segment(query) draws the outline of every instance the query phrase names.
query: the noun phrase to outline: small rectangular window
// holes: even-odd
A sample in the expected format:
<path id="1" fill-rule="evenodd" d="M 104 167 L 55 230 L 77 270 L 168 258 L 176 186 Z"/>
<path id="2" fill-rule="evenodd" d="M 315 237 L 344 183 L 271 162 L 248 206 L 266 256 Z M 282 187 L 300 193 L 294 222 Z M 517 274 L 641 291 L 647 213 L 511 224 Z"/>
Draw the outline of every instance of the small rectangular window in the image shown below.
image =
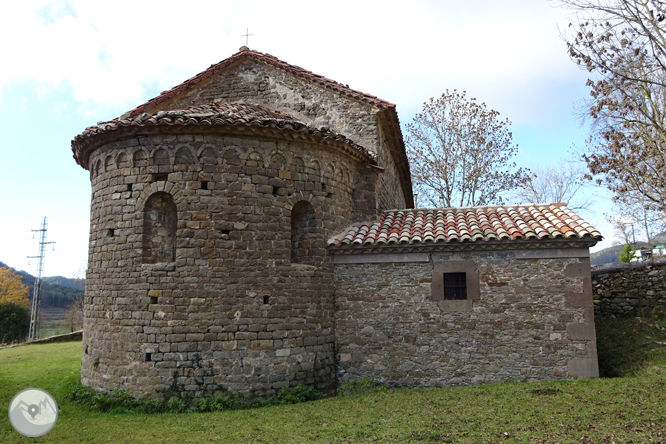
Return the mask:
<path id="1" fill-rule="evenodd" d="M 480 286 L 479 271 L 474 261 L 466 260 L 434 260 L 433 267 L 431 290 L 432 300 L 439 301 L 454 301 L 458 300 L 469 301 L 480 300 Z"/>
<path id="2" fill-rule="evenodd" d="M 444 300 L 463 300 L 467 299 L 466 273 L 462 272 L 455 273 L 443 273 L 444 293 Z"/>

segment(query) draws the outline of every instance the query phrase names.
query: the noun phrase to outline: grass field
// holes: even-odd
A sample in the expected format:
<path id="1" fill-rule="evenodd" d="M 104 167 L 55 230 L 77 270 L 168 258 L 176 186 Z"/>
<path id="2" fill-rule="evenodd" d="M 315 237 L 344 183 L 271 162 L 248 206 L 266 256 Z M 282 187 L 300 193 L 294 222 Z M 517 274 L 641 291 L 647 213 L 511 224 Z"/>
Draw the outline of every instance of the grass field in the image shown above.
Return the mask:
<path id="1" fill-rule="evenodd" d="M 67 308 L 48 307 L 42 307 L 41 311 L 42 319 L 41 318 L 40 338 L 46 338 L 55 335 L 69 332 L 69 331 L 64 324 L 64 319 Z"/>
<path id="2" fill-rule="evenodd" d="M 643 338 L 641 344 L 628 347 L 633 354 L 625 356 L 638 363 L 622 371 L 636 376 L 559 382 L 517 383 L 442 389 L 391 390 L 386 392 L 339 397 L 294 405 L 215 413 L 177 414 L 115 414 L 91 412 L 68 400 L 68 394 L 79 379 L 81 342 L 23 346 L 0 350 L 0 402 L 5 412 L 13 395 L 23 388 L 38 387 L 49 391 L 56 399 L 61 410 L 57 425 L 52 431 L 40 438 L 25 438 L 14 431 L 5 413 L 0 416 L 0 443 L 7 443 L 229 443 L 390 442 L 437 443 L 666 443 L 666 347 L 660 344 L 666 340 L 664 331 L 649 323 L 629 324 L 613 334 Z M 606 339 L 617 354 L 628 353 L 621 345 Z"/>

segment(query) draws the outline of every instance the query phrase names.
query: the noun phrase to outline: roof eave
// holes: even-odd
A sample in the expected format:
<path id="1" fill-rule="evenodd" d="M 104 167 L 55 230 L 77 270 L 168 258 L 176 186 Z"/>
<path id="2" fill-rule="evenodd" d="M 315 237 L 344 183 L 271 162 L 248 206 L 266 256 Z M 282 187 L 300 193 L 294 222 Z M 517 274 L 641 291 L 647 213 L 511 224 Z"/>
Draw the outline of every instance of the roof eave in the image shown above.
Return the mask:
<path id="1" fill-rule="evenodd" d="M 424 253 L 471 251 L 495 251 L 528 250 L 562 249 L 579 248 L 590 248 L 603 239 L 600 237 L 585 236 L 581 238 L 567 238 L 559 237 L 551 239 L 522 239 L 498 241 L 430 242 L 397 243 L 385 244 L 359 244 L 329 245 L 328 249 L 333 254 L 348 255 L 352 254 L 409 253 L 417 252 Z"/>
<path id="2" fill-rule="evenodd" d="M 376 163 L 375 159 L 358 150 L 355 145 L 347 138 L 337 139 L 302 129 L 298 130 L 238 122 L 234 124 L 216 125 L 168 125 L 164 124 L 152 125 L 133 125 L 121 126 L 95 134 L 83 136 L 79 135 L 72 142 L 73 157 L 79 165 L 85 169 L 90 170 L 89 157 L 94 150 L 104 145 L 118 141 L 138 137 L 162 134 L 206 134 L 242 136 L 243 135 L 285 139 L 292 140 L 303 140 L 336 148 L 358 161 L 372 164 Z"/>

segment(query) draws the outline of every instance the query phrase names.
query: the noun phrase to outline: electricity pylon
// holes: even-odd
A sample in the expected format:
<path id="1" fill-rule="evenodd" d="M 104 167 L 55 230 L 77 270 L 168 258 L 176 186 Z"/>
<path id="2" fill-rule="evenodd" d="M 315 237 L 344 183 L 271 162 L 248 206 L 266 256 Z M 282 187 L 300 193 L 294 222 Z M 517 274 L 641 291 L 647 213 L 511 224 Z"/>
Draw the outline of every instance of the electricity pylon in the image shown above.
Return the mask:
<path id="1" fill-rule="evenodd" d="M 30 256 L 27 258 L 38 258 L 38 270 L 35 279 L 33 294 L 31 313 L 31 318 L 28 342 L 39 339 L 40 310 L 41 306 L 41 297 L 42 277 L 44 265 L 45 253 L 45 246 L 48 244 L 53 244 L 56 242 L 47 242 L 47 217 L 44 216 L 41 229 L 31 231 L 40 233 L 38 252 L 38 256 Z"/>

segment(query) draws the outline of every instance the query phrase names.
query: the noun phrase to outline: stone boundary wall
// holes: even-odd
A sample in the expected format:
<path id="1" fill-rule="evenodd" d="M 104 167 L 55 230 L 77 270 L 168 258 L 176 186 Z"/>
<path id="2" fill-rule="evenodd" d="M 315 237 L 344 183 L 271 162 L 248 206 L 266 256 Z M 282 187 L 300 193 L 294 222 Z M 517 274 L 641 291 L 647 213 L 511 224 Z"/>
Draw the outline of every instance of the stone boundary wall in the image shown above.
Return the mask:
<path id="1" fill-rule="evenodd" d="M 650 261 L 593 269 L 592 274 L 593 293 L 594 297 L 595 314 L 609 316 L 636 316 L 642 308 L 658 306 L 666 309 L 666 261 L 652 262 Z"/>
<path id="2" fill-rule="evenodd" d="M 83 331 L 79 330 L 74 332 L 65 334 L 52 336 L 47 338 L 41 339 L 35 341 L 9 345 L 5 347 L 0 347 L 0 349 L 28 345 L 49 343 L 60 342 L 64 342 L 81 341 Z"/>

